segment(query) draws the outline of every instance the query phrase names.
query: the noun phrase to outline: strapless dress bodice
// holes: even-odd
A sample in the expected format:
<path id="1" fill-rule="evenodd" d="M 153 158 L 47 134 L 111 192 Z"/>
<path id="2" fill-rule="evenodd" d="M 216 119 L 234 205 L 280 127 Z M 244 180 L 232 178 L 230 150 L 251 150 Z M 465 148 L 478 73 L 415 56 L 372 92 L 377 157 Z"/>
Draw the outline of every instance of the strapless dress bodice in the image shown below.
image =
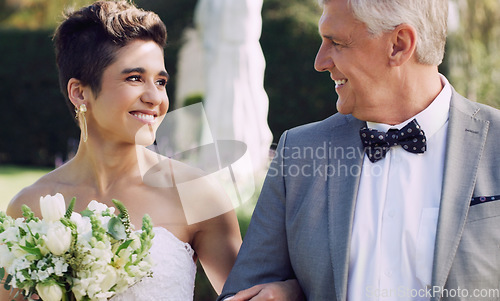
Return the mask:
<path id="1" fill-rule="evenodd" d="M 110 299 L 112 301 L 166 301 L 193 300 L 196 269 L 196 265 L 193 259 L 194 251 L 189 244 L 180 240 L 167 230 L 161 227 L 154 227 L 154 234 L 153 243 L 150 250 L 153 263 L 152 271 L 153 273 L 152 277 L 146 277 L 123 292 Z"/>

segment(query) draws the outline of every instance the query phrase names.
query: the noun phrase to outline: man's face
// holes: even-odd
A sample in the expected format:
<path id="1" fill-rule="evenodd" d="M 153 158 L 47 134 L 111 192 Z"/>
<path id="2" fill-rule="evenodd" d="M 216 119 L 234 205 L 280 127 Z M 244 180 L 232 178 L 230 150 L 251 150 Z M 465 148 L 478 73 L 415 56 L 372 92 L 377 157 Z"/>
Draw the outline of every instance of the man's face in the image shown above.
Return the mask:
<path id="1" fill-rule="evenodd" d="M 347 0 L 331 0 L 324 6 L 324 10 L 319 22 L 319 32 L 322 38 L 322 43 L 318 51 L 315 62 L 315 69 L 320 72 L 329 71 L 332 79 L 335 83 L 335 89 L 338 95 L 337 110 L 343 114 L 351 114 L 360 120 L 378 121 L 384 112 L 384 108 L 391 104 L 390 91 L 391 85 L 388 74 L 390 70 L 389 59 L 392 50 L 391 33 L 384 33 L 378 36 L 373 36 L 368 32 L 365 24 L 355 19 L 347 4 Z"/>

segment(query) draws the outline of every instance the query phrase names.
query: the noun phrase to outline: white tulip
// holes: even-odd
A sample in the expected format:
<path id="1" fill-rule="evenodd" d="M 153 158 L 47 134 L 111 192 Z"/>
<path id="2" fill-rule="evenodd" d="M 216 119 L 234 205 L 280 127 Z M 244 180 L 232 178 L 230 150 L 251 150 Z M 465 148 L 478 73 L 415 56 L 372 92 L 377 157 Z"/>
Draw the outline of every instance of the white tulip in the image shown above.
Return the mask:
<path id="1" fill-rule="evenodd" d="M 50 251 L 52 253 L 57 256 L 64 254 L 69 248 L 72 240 L 72 236 L 71 229 L 65 226 L 60 222 L 55 222 L 50 225 L 47 231 L 47 234 L 45 240 L 47 247 Z"/>
<path id="2" fill-rule="evenodd" d="M 49 195 L 40 198 L 40 207 L 43 219 L 46 221 L 51 222 L 57 221 L 65 216 L 66 210 L 66 206 L 64 198 L 59 192 L 53 196 Z"/>
<path id="3" fill-rule="evenodd" d="M 37 284 L 36 287 L 37 293 L 41 298 L 42 300 L 47 301 L 58 301 L 62 300 L 63 294 L 63 292 L 60 286 L 56 284 L 51 284 L 45 285 L 41 284 Z"/>

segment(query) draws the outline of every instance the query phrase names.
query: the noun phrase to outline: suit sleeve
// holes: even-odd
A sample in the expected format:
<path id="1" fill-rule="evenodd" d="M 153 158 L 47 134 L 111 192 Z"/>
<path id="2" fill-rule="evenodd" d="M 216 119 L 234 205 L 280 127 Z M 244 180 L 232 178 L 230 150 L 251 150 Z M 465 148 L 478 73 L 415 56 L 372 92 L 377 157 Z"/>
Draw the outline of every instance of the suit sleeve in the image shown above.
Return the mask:
<path id="1" fill-rule="evenodd" d="M 268 172 L 243 243 L 234 266 L 223 289 L 222 293 L 218 300 L 222 300 L 226 297 L 253 286 L 259 284 L 295 278 L 289 257 L 286 228 L 286 207 L 285 166 L 284 161 L 286 149 L 285 145 L 287 132 L 281 136 L 275 155 Z"/>

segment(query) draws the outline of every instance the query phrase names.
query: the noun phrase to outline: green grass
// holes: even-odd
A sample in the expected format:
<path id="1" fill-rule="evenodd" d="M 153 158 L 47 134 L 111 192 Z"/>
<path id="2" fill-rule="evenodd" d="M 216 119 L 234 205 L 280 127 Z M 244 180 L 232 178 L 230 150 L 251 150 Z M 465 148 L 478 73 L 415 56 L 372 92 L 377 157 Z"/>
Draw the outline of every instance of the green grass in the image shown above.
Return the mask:
<path id="1" fill-rule="evenodd" d="M 51 170 L 47 168 L 27 167 L 18 166 L 10 165 L 0 165 L 0 210 L 6 210 L 8 204 L 13 197 L 23 188 L 30 185 L 42 176 Z"/>

